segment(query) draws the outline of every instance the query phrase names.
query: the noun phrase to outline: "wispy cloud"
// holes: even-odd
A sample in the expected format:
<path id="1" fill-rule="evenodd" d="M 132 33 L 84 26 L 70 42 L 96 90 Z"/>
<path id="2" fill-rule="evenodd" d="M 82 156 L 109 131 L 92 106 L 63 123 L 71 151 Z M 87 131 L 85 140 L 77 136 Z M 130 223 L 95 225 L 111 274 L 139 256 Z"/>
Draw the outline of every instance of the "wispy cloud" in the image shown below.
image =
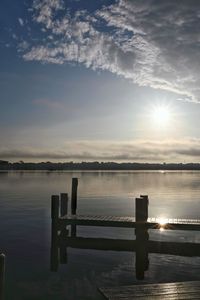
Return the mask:
<path id="1" fill-rule="evenodd" d="M 63 103 L 62 103 L 58 101 L 48 99 L 44 98 L 38 98 L 40 99 L 36 99 L 31 102 L 35 105 L 42 106 L 54 109 L 61 109 L 66 108 Z"/>
<path id="2" fill-rule="evenodd" d="M 63 0 L 33 0 L 33 21 L 41 26 L 41 31 L 46 34 L 46 38 L 32 45 L 30 49 L 24 51 L 23 56 L 24 60 L 33 60 L 45 63 L 63 64 L 67 62 L 77 62 L 93 69 L 107 70 L 131 80 L 139 85 L 167 90 L 180 94 L 178 98 L 196 102 L 200 102 L 200 75 L 198 65 L 200 58 L 200 37 L 198 27 L 200 19 L 199 11 L 200 3 L 194 0 L 161 1 L 149 0 L 140 1 L 136 0 L 120 0 L 111 5 L 95 11 L 92 16 L 85 10 L 72 13 Z"/>
<path id="3" fill-rule="evenodd" d="M 194 162 L 199 161 L 200 155 L 200 139 L 190 139 L 174 140 L 170 139 L 170 140 L 157 141 L 143 140 L 137 140 L 133 142 L 119 142 L 97 141 L 82 141 L 78 142 L 74 141 L 68 141 L 59 149 L 51 147 L 51 151 L 46 148 L 39 149 L 30 147 L 13 148 L 11 149 L 0 147 L 0 159 L 13 159 L 56 160 L 79 160 L 77 161 L 86 160 L 120 161 L 151 162 Z"/>
<path id="4" fill-rule="evenodd" d="M 18 18 L 18 21 L 21 26 L 24 26 L 24 22 L 22 18 Z"/>

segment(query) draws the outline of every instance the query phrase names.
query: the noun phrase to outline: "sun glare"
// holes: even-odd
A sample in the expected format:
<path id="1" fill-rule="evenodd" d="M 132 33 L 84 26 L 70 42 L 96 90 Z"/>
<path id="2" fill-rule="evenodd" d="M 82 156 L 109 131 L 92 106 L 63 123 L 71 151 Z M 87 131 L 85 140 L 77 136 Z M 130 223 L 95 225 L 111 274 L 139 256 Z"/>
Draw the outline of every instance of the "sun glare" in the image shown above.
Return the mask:
<path id="1" fill-rule="evenodd" d="M 165 226 L 168 222 L 168 219 L 164 218 L 165 217 L 161 217 L 157 219 L 157 221 L 159 225 L 159 229 L 160 231 L 164 231 L 165 230 Z"/>
<path id="2" fill-rule="evenodd" d="M 158 217 L 158 221 L 159 225 L 163 226 L 163 225 L 167 224 L 168 220 L 165 218 L 161 218 L 163 217 L 159 218 Z"/>
<path id="3" fill-rule="evenodd" d="M 158 105 L 154 107 L 152 111 L 152 118 L 154 122 L 158 125 L 167 125 L 170 121 L 170 116 L 171 118 L 169 107 L 165 105 Z"/>

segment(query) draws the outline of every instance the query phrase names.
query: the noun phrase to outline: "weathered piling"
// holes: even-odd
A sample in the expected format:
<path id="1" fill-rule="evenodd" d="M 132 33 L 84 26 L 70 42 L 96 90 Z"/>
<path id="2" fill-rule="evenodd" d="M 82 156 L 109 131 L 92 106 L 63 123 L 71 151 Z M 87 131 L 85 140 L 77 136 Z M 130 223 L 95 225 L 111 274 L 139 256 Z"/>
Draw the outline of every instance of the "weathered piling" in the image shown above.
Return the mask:
<path id="1" fill-rule="evenodd" d="M 58 250 L 57 245 L 58 231 L 57 224 L 59 217 L 59 196 L 57 195 L 52 195 L 51 200 L 51 214 L 52 224 L 51 231 L 52 229 L 51 242 L 51 271 L 57 271 L 58 267 Z"/>
<path id="2" fill-rule="evenodd" d="M 141 195 L 140 198 L 136 198 L 135 201 L 135 212 L 136 222 L 143 223 L 147 222 L 148 216 L 148 202 L 149 204 L 148 196 L 146 195 Z"/>
<path id="3" fill-rule="evenodd" d="M 140 195 L 140 198 L 144 199 L 143 200 L 143 208 L 144 212 L 143 213 L 145 219 L 145 223 L 147 221 L 148 217 L 148 210 L 149 200 L 148 195 Z"/>
<path id="4" fill-rule="evenodd" d="M 78 178 L 72 178 L 72 184 L 71 201 L 71 213 L 72 215 L 76 215 L 77 205 L 77 194 L 78 182 Z M 71 236 L 75 237 L 76 235 L 76 225 L 72 225 L 71 228 Z"/>
<path id="5" fill-rule="evenodd" d="M 53 222 L 54 220 L 54 222 L 58 220 L 59 216 L 59 196 L 57 195 L 52 195 L 51 200 L 51 218 Z"/>
<path id="6" fill-rule="evenodd" d="M 148 270 L 149 263 L 148 256 L 148 245 L 147 245 L 149 237 L 148 230 L 145 224 L 147 222 L 148 216 L 148 196 L 146 195 L 141 195 L 140 198 L 136 198 L 135 201 L 135 208 L 136 228 L 135 232 L 136 234 L 136 264 L 135 262 L 136 268 L 136 278 L 140 280 L 144 279 L 144 271 Z"/>
<path id="7" fill-rule="evenodd" d="M 61 217 L 67 215 L 68 211 L 68 194 L 66 193 L 61 193 L 60 196 L 60 213 Z M 60 246 L 60 263 L 62 264 L 66 264 L 67 262 L 67 248 L 65 246 L 61 245 Z M 64 238 L 68 236 L 68 230 L 65 225 L 65 227 L 61 229 L 60 236 L 62 238 Z"/>
<path id="8" fill-rule="evenodd" d="M 75 215 L 76 214 L 77 204 L 77 192 L 78 182 L 78 178 L 72 178 L 72 185 L 71 200 L 71 211 L 72 215 Z"/>
<path id="9" fill-rule="evenodd" d="M 0 300 L 4 300 L 4 295 L 5 297 L 4 293 L 5 285 L 5 256 L 4 254 L 0 254 Z"/>
<path id="10" fill-rule="evenodd" d="M 61 193 L 60 196 L 60 213 L 61 217 L 65 215 L 67 215 L 68 211 L 68 194 L 66 193 Z"/>

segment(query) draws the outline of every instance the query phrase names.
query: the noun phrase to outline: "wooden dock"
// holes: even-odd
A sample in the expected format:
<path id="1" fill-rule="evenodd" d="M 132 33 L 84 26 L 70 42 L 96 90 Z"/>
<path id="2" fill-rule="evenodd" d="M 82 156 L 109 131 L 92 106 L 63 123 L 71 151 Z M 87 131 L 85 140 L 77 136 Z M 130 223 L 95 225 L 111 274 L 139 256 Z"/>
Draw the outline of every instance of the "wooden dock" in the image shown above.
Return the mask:
<path id="1" fill-rule="evenodd" d="M 110 227 L 133 228 L 137 228 L 139 229 L 142 225 L 142 230 L 154 229 L 158 229 L 163 228 L 170 230 L 189 230 L 200 231 L 200 220 L 184 219 L 170 219 L 166 220 L 165 224 L 160 223 L 158 218 L 148 218 L 148 210 L 149 200 L 147 195 L 142 195 L 138 198 L 135 199 L 135 216 L 115 216 L 93 215 L 77 215 L 77 197 L 78 179 L 73 177 L 72 181 L 71 204 L 71 214 L 68 213 L 68 194 L 62 193 L 59 198 L 59 195 L 52 195 L 51 206 L 51 215 L 53 224 L 57 227 L 57 230 L 62 229 L 69 225 L 71 225 L 73 235 L 76 235 L 76 226 L 97 226 Z"/>
<path id="2" fill-rule="evenodd" d="M 143 195 L 135 199 L 135 216 L 117 216 L 81 215 L 77 214 L 77 195 L 78 179 L 73 177 L 72 182 L 71 205 L 71 214 L 68 213 L 68 194 L 53 195 L 51 199 L 52 236 L 51 249 L 51 270 L 56 272 L 60 263 L 67 263 L 67 247 L 71 247 L 85 249 L 108 250 L 119 251 L 130 251 L 135 252 L 135 266 L 136 278 L 143 281 L 145 273 L 148 269 L 149 265 L 148 253 L 154 253 L 187 256 L 200 256 L 200 244 L 194 243 L 179 243 L 150 241 L 148 231 L 161 229 L 172 230 L 185 230 L 200 231 L 200 220 L 184 219 L 175 219 L 161 220 L 158 218 L 148 218 L 148 210 L 149 200 L 147 195 Z M 77 226 L 93 226 L 108 227 L 131 228 L 135 228 L 135 239 L 129 240 L 103 239 L 77 237 Z M 71 227 L 71 233 L 69 229 Z"/>
<path id="3" fill-rule="evenodd" d="M 165 283 L 157 284 L 135 285 L 129 286 L 125 286 L 109 288 L 101 288 L 99 289 L 105 299 L 110 300 L 131 300 L 129 299 L 139 300 L 187 300 L 200 299 L 200 281 L 190 281 L 188 282 Z"/>

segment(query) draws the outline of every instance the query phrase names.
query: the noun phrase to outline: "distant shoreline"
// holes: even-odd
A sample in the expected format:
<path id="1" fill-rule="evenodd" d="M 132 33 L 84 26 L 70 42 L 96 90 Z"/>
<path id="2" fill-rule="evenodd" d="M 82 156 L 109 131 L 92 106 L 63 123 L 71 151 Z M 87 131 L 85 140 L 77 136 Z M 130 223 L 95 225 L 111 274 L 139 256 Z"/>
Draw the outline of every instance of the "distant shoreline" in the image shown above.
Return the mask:
<path id="1" fill-rule="evenodd" d="M 161 170 L 165 171 L 176 170 L 200 170 L 200 163 L 140 163 L 132 162 L 134 163 L 129 162 L 125 163 L 105 162 L 96 162 L 98 161 L 90 162 L 79 162 L 81 163 L 73 162 L 65 162 L 61 163 L 47 162 L 40 162 L 36 163 L 28 162 L 16 162 L 12 163 L 7 161 L 0 160 L 0 171 L 19 170 L 25 171 L 28 170 L 33 170 L 37 171 L 41 170 L 48 171 L 90 171 L 116 171 L 114 170 L 123 171 L 128 171 L 155 170 Z"/>

